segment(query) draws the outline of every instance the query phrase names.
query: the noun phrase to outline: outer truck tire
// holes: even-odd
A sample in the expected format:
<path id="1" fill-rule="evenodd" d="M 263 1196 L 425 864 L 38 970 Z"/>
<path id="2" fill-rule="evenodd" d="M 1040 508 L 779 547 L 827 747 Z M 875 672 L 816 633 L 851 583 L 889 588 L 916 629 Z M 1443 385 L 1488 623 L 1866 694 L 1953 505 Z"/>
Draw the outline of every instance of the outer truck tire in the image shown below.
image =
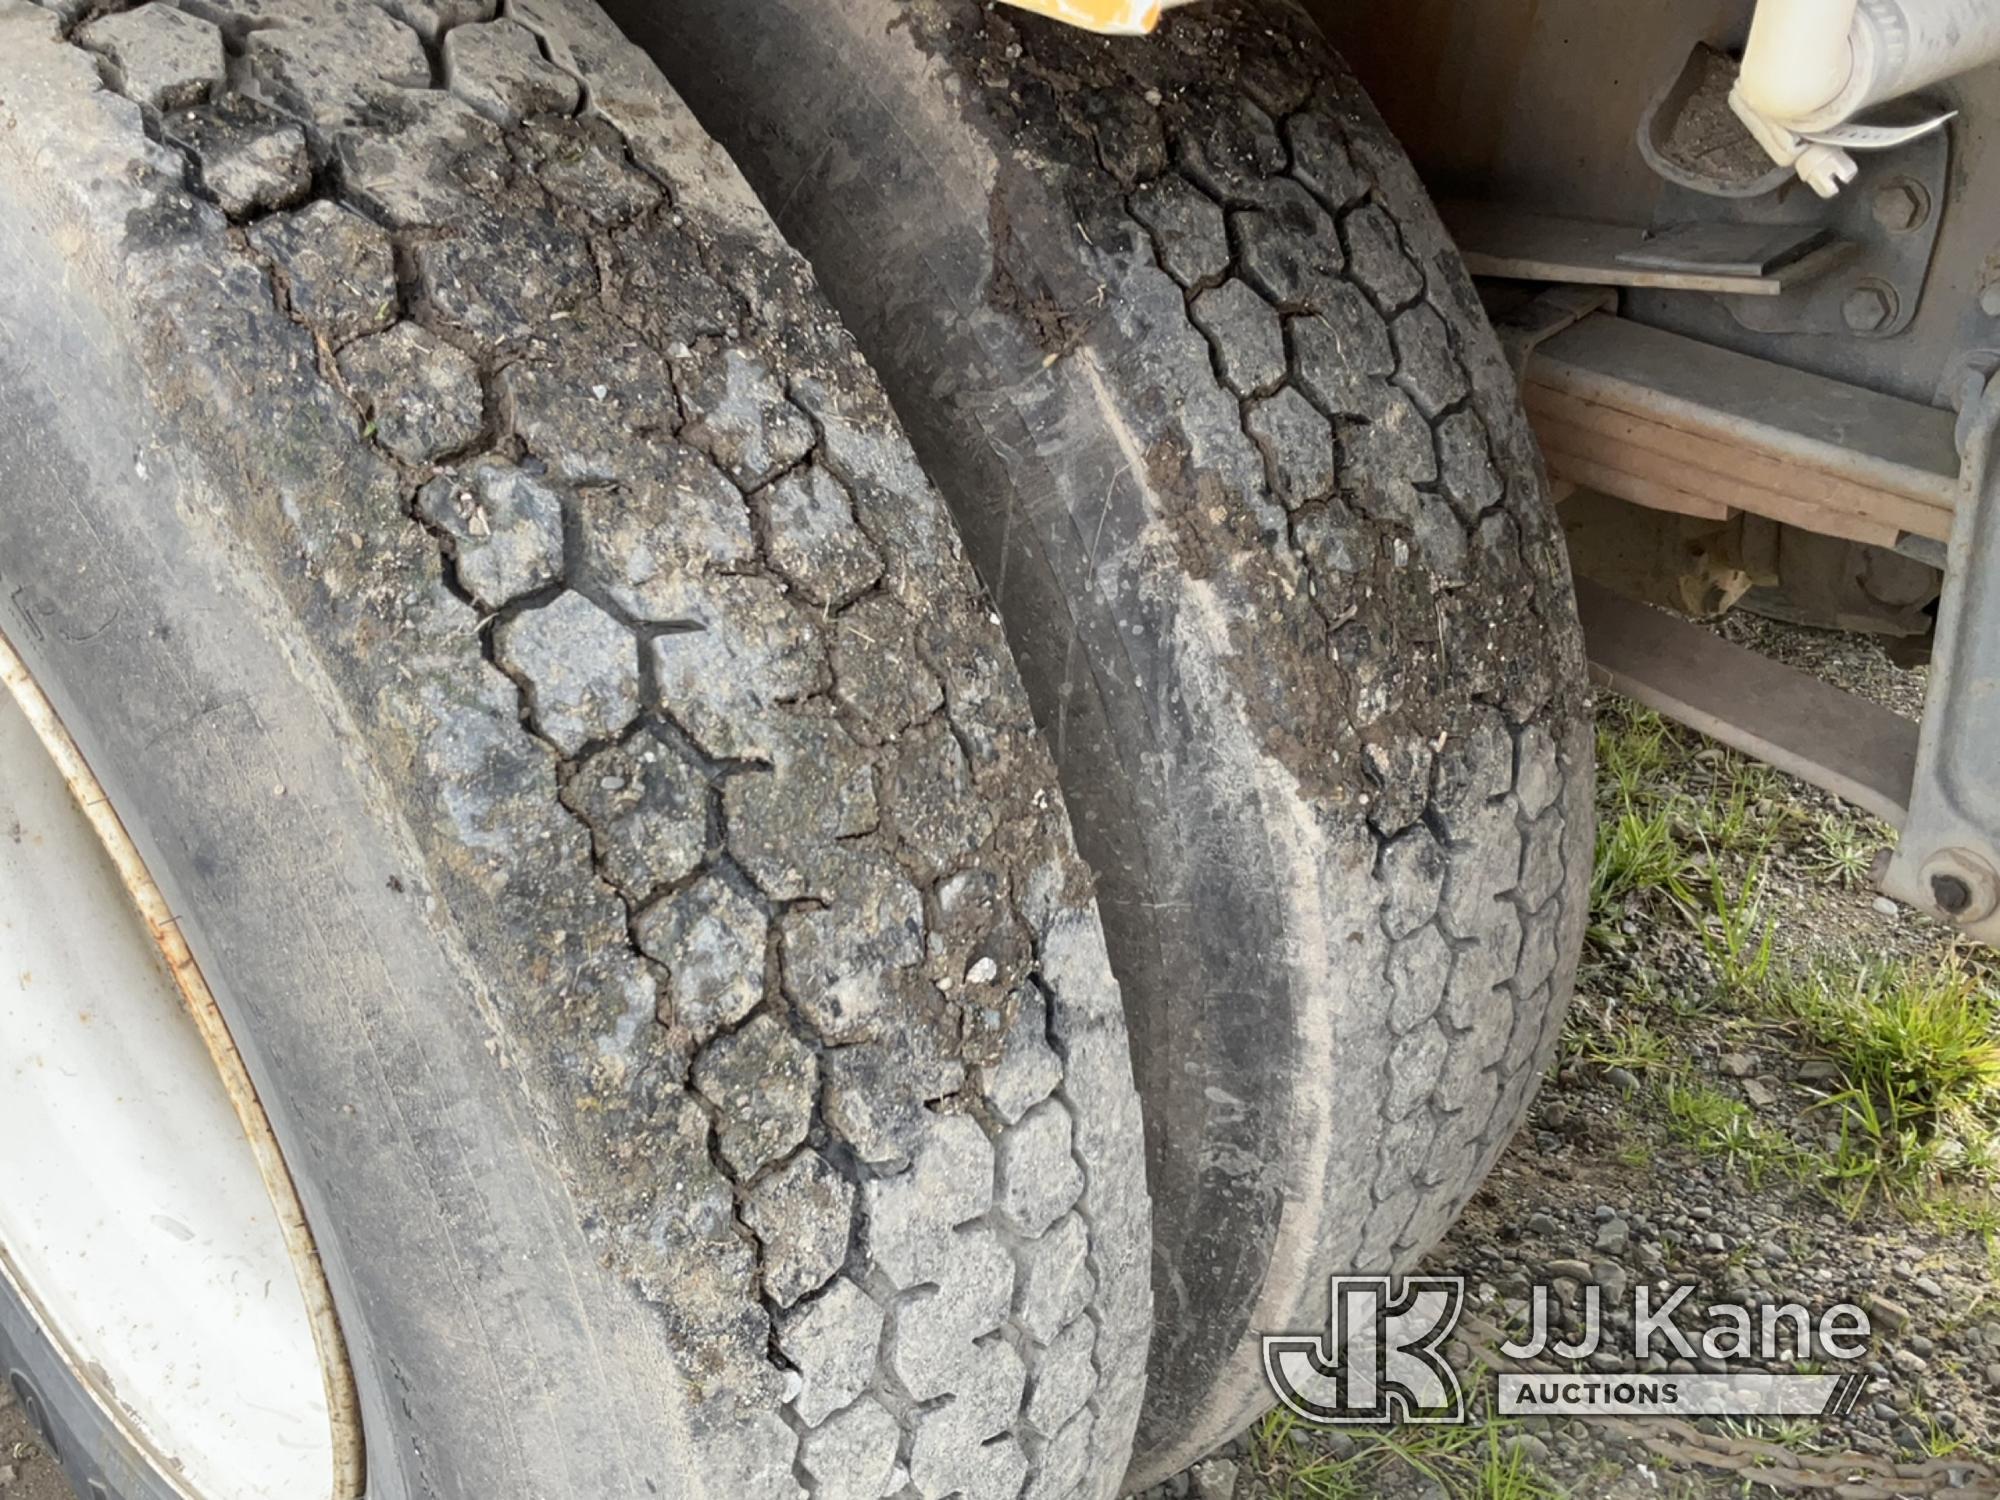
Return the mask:
<path id="1" fill-rule="evenodd" d="M 369 1497 L 1110 1496 L 1126 1469 L 1150 1327 L 1142 1137 L 1119 999 L 1054 777 L 991 607 L 860 354 L 720 150 L 590 0 L 406 0 L 191 0 L 89 17 L 0 0 L 0 622 L 70 726 L 179 913 L 271 1115 L 317 1240 L 358 1383 Z M 155 1491 L 49 1362 L 20 1351 L 76 1481 L 122 1500 Z"/>

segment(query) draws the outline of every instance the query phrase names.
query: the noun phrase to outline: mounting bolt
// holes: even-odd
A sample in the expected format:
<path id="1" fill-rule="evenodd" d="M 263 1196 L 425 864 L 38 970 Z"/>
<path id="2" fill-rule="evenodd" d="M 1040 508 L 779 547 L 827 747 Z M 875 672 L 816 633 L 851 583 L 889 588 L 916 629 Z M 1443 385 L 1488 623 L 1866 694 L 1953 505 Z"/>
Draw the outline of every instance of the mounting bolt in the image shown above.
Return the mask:
<path id="1" fill-rule="evenodd" d="M 1860 284 L 1848 294 L 1843 304 L 1843 317 L 1850 330 L 1858 334 L 1876 333 L 1890 324 L 1897 313 L 1893 291 L 1882 283 L 1871 281 Z"/>
<path id="2" fill-rule="evenodd" d="M 1899 234 L 1912 232 L 1921 227 L 1929 217 L 1928 195 L 1920 185 L 1908 179 L 1898 179 L 1876 190 L 1872 205 L 1874 218 L 1880 227 L 1889 232 Z"/>
<path id="3" fill-rule="evenodd" d="M 2000 877 L 1985 858 L 1966 849 L 1946 848 L 1936 851 L 1923 865 L 1919 875 L 1938 912 L 1962 926 L 1983 922 L 2000 909 Z"/>
<path id="4" fill-rule="evenodd" d="M 1963 878 L 1949 874 L 1938 874 L 1931 878 L 1930 886 L 1933 897 L 1940 909 L 1950 915 L 1956 916 L 1962 913 L 1972 904 L 1973 896 L 1971 888 Z"/>

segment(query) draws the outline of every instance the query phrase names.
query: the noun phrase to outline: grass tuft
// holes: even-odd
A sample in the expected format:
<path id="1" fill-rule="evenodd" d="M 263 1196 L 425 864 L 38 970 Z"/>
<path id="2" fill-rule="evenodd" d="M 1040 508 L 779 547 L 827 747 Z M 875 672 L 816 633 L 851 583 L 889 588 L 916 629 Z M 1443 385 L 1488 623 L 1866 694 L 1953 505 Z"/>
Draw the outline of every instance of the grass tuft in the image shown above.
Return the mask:
<path id="1" fill-rule="evenodd" d="M 1929 966 L 1877 959 L 1817 964 L 1796 983 L 1779 989 L 1779 1005 L 1840 1073 L 1840 1084 L 1820 1107 L 1837 1112 L 1839 1138 L 1831 1172 L 1854 1207 L 1878 1192 L 1890 1198 L 1910 1195 L 1953 1182 L 1991 1185 L 1996 1180 L 1995 1137 L 2000 1130 L 2000 998 L 1963 953 L 1953 951 Z"/>
<path id="2" fill-rule="evenodd" d="M 1336 1433 L 1304 1423 L 1281 1409 L 1268 1414 L 1252 1432 L 1250 1466 L 1269 1494 L 1282 1500 L 1360 1500 L 1379 1494 L 1390 1474 L 1418 1475 L 1449 1500 L 1562 1500 L 1562 1493 L 1511 1440 L 1511 1426 L 1491 1417 L 1464 1425 L 1344 1429 Z"/>
<path id="3" fill-rule="evenodd" d="M 1804 859 L 1805 867 L 1817 877 L 1843 890 L 1861 891 L 1871 883 L 1874 858 L 1883 841 L 1879 834 L 1853 817 L 1824 812 L 1818 819 L 1814 831 L 1814 846 Z"/>
<path id="4" fill-rule="evenodd" d="M 1725 990 L 1736 996 L 1753 998 L 1761 995 L 1772 971 L 1776 923 L 1764 915 L 1763 889 L 1764 867 L 1761 860 L 1752 863 L 1734 883 L 1717 867 L 1711 867 L 1708 910 L 1700 926 L 1703 944 Z"/>
<path id="5" fill-rule="evenodd" d="M 1702 1155 L 1719 1156 L 1732 1168 L 1741 1172 L 1752 1187 L 1760 1186 L 1772 1172 L 1794 1167 L 1798 1152 L 1785 1136 L 1762 1125 L 1748 1105 L 1695 1079 L 1684 1076 L 1666 1081 L 1663 1092 L 1668 1126 L 1670 1131 Z"/>
<path id="6" fill-rule="evenodd" d="M 1605 915 L 1634 895 L 1658 891 L 1683 904 L 1690 899 L 1685 881 L 1692 863 L 1676 837 L 1671 816 L 1664 812 L 1644 814 L 1628 810 L 1606 818 L 1599 826 L 1590 899 L 1593 912 Z"/>
<path id="7" fill-rule="evenodd" d="M 1802 875 L 1845 892 L 1865 892 L 1886 830 L 1865 815 L 1839 809 L 1807 813 L 1779 775 L 1623 700 L 1607 699 L 1600 711 L 1597 861 L 1592 883 L 1590 987 L 1613 985 L 1601 1004 L 1576 1006 L 1565 1038 L 1570 1057 L 1641 1073 L 1672 1134 L 1698 1152 L 1720 1156 L 1756 1183 L 1776 1170 L 1819 1187 L 1851 1213 L 1878 1197 L 1914 1216 L 2000 1242 L 2000 997 L 1990 972 L 1959 948 L 1928 956 L 1829 957 L 1786 945 L 1781 917 L 1793 904 L 1775 880 Z M 1804 1115 L 1767 1123 L 1731 1090 L 1703 1085 L 1673 1062 L 1675 1029 L 1719 1010 L 1727 1030 L 1765 1036 L 1765 1051 L 1822 1058 L 1834 1065 L 1818 1105 Z M 1634 921 L 1677 928 L 1707 962 L 1697 983 L 1668 969 L 1668 980 L 1629 957 Z"/>

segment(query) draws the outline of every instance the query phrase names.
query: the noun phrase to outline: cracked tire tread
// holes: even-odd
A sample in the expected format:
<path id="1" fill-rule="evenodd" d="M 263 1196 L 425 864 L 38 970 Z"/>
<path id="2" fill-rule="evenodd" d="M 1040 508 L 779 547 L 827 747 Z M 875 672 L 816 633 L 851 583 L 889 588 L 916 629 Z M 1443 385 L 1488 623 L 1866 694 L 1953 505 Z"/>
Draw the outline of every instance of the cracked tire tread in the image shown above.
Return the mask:
<path id="1" fill-rule="evenodd" d="M 1402 152 L 1314 26 L 1287 0 L 1222 0 L 1170 14 L 1152 39 L 1103 39 L 971 0 L 857 0 L 835 24 L 807 0 L 772 0 L 759 48 L 743 48 L 720 0 L 693 0 L 627 24 L 684 67 L 687 94 L 806 252 L 890 387 L 999 600 L 1094 868 L 1134 1033 L 1156 1202 L 1156 1333 L 1135 1485 L 1171 1475 L 1245 1425 L 1265 1403 L 1256 1335 L 1324 1325 L 1326 1274 L 1409 1267 L 1441 1235 L 1511 1136 L 1555 1044 L 1581 940 L 1590 836 L 1588 695 L 1565 558 L 1531 437 L 1471 284 Z M 781 65 L 795 86 L 771 101 L 749 83 Z"/>
<path id="2" fill-rule="evenodd" d="M 188 0 L 78 17 L 0 0 L 0 171 L 95 236 L 84 257 L 138 346 L 154 399 L 177 423 L 183 454 L 244 503 L 208 519 L 274 583 L 422 854 L 421 896 L 448 914 L 476 967 L 499 1058 L 516 1071 L 605 1257 L 654 1309 L 692 1395 L 693 1473 L 754 1495 L 1109 1496 L 1136 1421 L 1149 1313 L 1139 1122 L 1116 987 L 1058 791 L 990 606 L 867 367 L 766 215 L 654 70 L 586 0 Z"/>

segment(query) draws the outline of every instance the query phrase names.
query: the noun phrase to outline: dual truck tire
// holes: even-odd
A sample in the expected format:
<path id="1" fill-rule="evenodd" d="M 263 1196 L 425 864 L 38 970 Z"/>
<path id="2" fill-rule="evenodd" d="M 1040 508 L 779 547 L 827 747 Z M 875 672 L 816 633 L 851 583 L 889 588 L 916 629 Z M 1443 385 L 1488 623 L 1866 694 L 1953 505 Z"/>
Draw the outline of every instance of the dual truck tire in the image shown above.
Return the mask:
<path id="1" fill-rule="evenodd" d="M 100 14 L 0 1 L 0 625 L 65 717 L 183 918 L 297 1178 L 354 1366 L 369 1495 L 1104 1496 L 1173 1471 L 1257 1412 L 1256 1335 L 1321 1322 L 1328 1273 L 1405 1266 L 1437 1238 L 1506 1142 L 1553 1042 L 1580 932 L 1588 850 L 1588 722 L 1567 574 L 1527 433 L 1470 287 L 1405 161 L 1325 44 L 1289 5 L 1222 0 L 1118 45 L 952 0 L 649 5 L 617 19 L 675 73 L 703 122 L 590 0 L 189 0 Z M 14 1347 L 79 1483 L 153 1494 L 48 1350 Z"/>

